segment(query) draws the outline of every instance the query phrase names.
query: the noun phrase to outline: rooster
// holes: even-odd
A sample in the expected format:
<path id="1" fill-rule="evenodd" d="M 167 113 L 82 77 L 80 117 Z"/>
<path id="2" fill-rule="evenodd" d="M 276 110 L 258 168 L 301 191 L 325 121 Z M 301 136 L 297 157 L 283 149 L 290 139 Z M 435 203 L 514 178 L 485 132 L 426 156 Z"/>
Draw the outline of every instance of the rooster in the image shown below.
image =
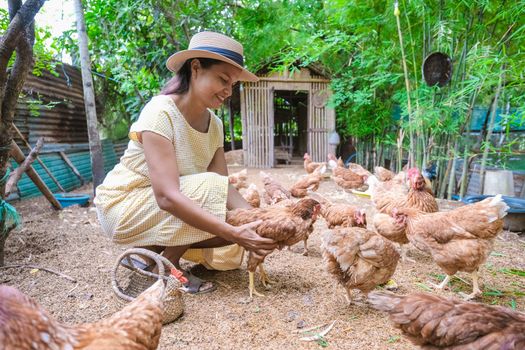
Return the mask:
<path id="1" fill-rule="evenodd" d="M 351 227 L 349 228 L 341 228 L 326 232 L 323 236 L 321 248 L 326 269 L 330 273 L 342 284 L 346 291 L 347 295 L 347 302 L 352 303 L 351 292 L 352 289 L 357 289 L 366 294 L 367 294 L 377 286 L 388 282 L 391 277 L 394 273 L 400 256 L 392 243 L 377 233 L 358 227 Z"/>
<path id="2" fill-rule="evenodd" d="M 5 286 L 0 286 L 0 348 L 8 350 L 25 349 L 45 350 L 54 349 L 86 350 L 91 349 L 132 350 L 148 350 L 157 349 L 162 328 L 163 312 L 164 281 L 159 281 L 143 292 L 140 296 L 111 317 L 98 322 L 72 326 L 62 324 L 54 319 L 37 303 L 29 297 L 13 287 Z"/>
<path id="3" fill-rule="evenodd" d="M 325 163 L 313 162 L 309 154 L 307 153 L 305 153 L 303 157 L 304 161 L 304 168 L 308 174 L 313 173 L 315 169 L 316 169 L 324 165 L 325 165 Z"/>
<path id="4" fill-rule="evenodd" d="M 374 291 L 369 294 L 369 302 L 374 308 L 389 313 L 391 321 L 415 344 L 420 346 L 424 349 L 441 349 L 460 350 L 474 349 L 497 350 L 514 350 L 525 349 L 525 313 L 514 311 L 505 307 L 490 306 L 479 303 L 460 301 L 426 293 L 417 293 L 405 296 L 400 296 L 385 292 Z"/>
<path id="5" fill-rule="evenodd" d="M 229 183 L 238 190 L 242 188 L 246 188 L 247 187 L 246 183 L 247 177 L 247 169 L 244 169 L 238 172 L 228 175 Z"/>
<path id="6" fill-rule="evenodd" d="M 306 196 L 309 190 L 314 191 L 318 190 L 320 183 L 322 180 L 322 176 L 326 171 L 326 165 L 322 165 L 315 169 L 312 173 L 307 175 L 303 178 L 299 180 L 290 188 L 290 192 L 292 196 L 298 198 L 302 198 Z"/>
<path id="7" fill-rule="evenodd" d="M 264 197 L 266 204 L 271 205 L 275 204 L 283 200 L 290 199 L 291 195 L 289 191 L 276 181 L 268 174 L 262 171 L 260 173 L 264 186 L 265 191 L 264 193 Z"/>
<path id="8" fill-rule="evenodd" d="M 257 226 L 256 231 L 261 237 L 271 238 L 278 243 L 279 247 L 291 246 L 301 241 L 306 241 L 309 235 L 313 230 L 313 225 L 321 208 L 319 202 L 310 198 L 304 198 L 295 203 L 289 205 L 285 207 L 279 206 L 272 206 L 263 208 L 241 209 L 237 209 L 227 212 L 225 221 L 234 226 L 238 226 L 262 219 L 262 223 Z M 254 279 L 254 273 L 259 265 L 259 268 L 261 281 L 265 287 L 267 283 L 271 283 L 262 265 L 265 257 L 258 256 L 250 252 L 248 255 L 249 287 L 250 299 L 254 294 L 258 296 L 264 296 L 255 290 Z"/>
<path id="9" fill-rule="evenodd" d="M 404 225 L 408 240 L 417 248 L 430 254 L 437 264 L 447 275 L 441 284 L 435 287 L 442 289 L 447 285 L 451 277 L 459 271 L 464 271 L 472 274 L 473 284 L 473 292 L 465 297 L 470 300 L 481 294 L 478 284 L 478 269 L 486 260 L 493 248 L 493 242 L 496 236 L 503 230 L 503 219 L 507 214 L 509 208 L 503 200 L 501 194 L 471 205 L 463 206 L 447 212 L 425 213 L 419 210 L 411 208 L 404 208 L 394 211 L 392 215 L 398 224 Z"/>

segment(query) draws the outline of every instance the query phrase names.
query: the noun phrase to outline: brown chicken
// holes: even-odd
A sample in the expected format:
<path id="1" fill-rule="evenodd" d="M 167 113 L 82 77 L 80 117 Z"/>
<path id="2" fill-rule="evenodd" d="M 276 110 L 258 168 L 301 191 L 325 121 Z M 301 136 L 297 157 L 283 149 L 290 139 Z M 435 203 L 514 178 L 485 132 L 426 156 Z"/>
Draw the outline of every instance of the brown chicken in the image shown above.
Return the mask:
<path id="1" fill-rule="evenodd" d="M 327 156 L 328 160 L 332 160 L 336 162 L 339 167 L 349 169 L 355 173 L 361 176 L 367 177 L 372 175 L 371 173 L 359 164 L 350 162 L 346 167 L 341 157 L 337 158 L 334 154 L 329 153 Z"/>
<path id="2" fill-rule="evenodd" d="M 307 153 L 305 153 L 303 157 L 304 161 L 304 168 L 308 174 L 313 173 L 315 169 L 316 169 L 324 165 L 325 165 L 325 163 L 319 162 L 313 162 L 309 154 Z"/>
<path id="3" fill-rule="evenodd" d="M 390 293 L 374 291 L 369 294 L 369 302 L 376 309 L 389 313 L 391 321 L 415 344 L 421 346 L 422 349 L 435 349 L 464 350 L 472 349 L 495 350 L 516 350 L 525 349 L 525 313 L 514 311 L 507 308 L 451 299 L 425 293 L 417 293 L 405 296 L 400 296 Z"/>
<path id="4" fill-rule="evenodd" d="M 247 169 L 244 169 L 238 172 L 228 175 L 229 183 L 238 190 L 242 188 L 246 188 L 247 186 L 246 182 L 247 180 Z"/>
<path id="5" fill-rule="evenodd" d="M 50 314 L 29 297 L 16 289 L 8 286 L 0 286 L 0 348 L 7 350 L 30 349 L 40 350 L 59 349 L 79 350 L 84 349 L 141 350 L 157 349 L 162 328 L 164 281 L 159 281 L 142 293 L 139 297 L 109 318 L 93 323 L 72 326 L 62 324 L 52 318 Z"/>
<path id="6" fill-rule="evenodd" d="M 408 177 L 410 185 L 410 189 L 406 195 L 403 195 L 403 190 L 386 190 L 384 187 L 371 192 L 371 198 L 377 210 L 382 213 L 391 214 L 394 208 L 414 208 L 429 213 L 438 211 L 438 205 L 431 190 L 427 186 L 424 178 L 416 167 L 408 170 Z"/>
<path id="7" fill-rule="evenodd" d="M 255 184 L 251 183 L 248 187 L 243 194 L 243 198 L 253 207 L 255 208 L 259 208 L 260 206 L 260 195 Z"/>
<path id="8" fill-rule="evenodd" d="M 380 166 L 376 166 L 374 169 L 374 174 L 379 181 L 383 182 L 393 180 L 396 175 L 394 172 L 385 168 Z"/>
<path id="9" fill-rule="evenodd" d="M 417 248 L 430 254 L 439 267 L 448 275 L 437 288 L 441 289 L 445 287 L 453 275 L 460 271 L 464 271 L 472 274 L 473 284 L 473 293 L 465 297 L 469 300 L 481 294 L 478 284 L 478 269 L 486 260 L 493 248 L 493 242 L 496 236 L 503 230 L 503 219 L 509 208 L 502 199 L 501 194 L 471 205 L 463 206 L 447 212 L 425 213 L 415 209 L 407 208 L 400 209 L 392 214 L 398 223 L 405 225 L 406 235 L 410 242 Z"/>
<path id="10" fill-rule="evenodd" d="M 261 170 L 260 175 L 262 177 L 262 181 L 264 185 L 264 199 L 267 205 L 272 205 L 282 200 L 291 199 L 291 194 L 289 191 L 276 181 L 268 174 L 262 171 Z"/>
<path id="11" fill-rule="evenodd" d="M 323 236 L 323 240 L 321 246 L 323 258 L 327 271 L 333 275 L 343 286 L 347 293 L 347 300 L 351 304 L 351 289 L 359 289 L 362 293 L 367 294 L 377 286 L 386 283 L 394 273 L 400 256 L 392 243 L 378 234 L 360 227 L 352 227 L 350 228 L 339 228 L 331 231 L 327 231 Z"/>
<path id="12" fill-rule="evenodd" d="M 326 165 L 322 165 L 315 169 L 312 173 L 307 175 L 298 181 L 290 188 L 290 192 L 292 196 L 298 198 L 302 198 L 306 196 L 309 191 L 317 191 L 322 180 L 322 176 L 326 171 Z"/>
<path id="13" fill-rule="evenodd" d="M 354 226 L 366 228 L 367 223 L 365 210 L 349 204 L 339 203 L 333 203 L 320 194 L 317 193 L 309 195 L 321 203 L 321 215 L 324 219 L 329 229 L 332 229 L 338 227 L 354 227 Z"/>
<path id="14" fill-rule="evenodd" d="M 332 171 L 332 177 L 335 183 L 344 189 L 358 189 L 362 188 L 365 183 L 367 176 L 359 175 L 353 171 L 349 169 L 340 166 L 332 158 L 328 162 L 329 167 Z"/>
<path id="15" fill-rule="evenodd" d="M 321 208 L 319 202 L 310 198 L 304 198 L 295 203 L 285 207 L 277 206 L 272 206 L 263 208 L 241 209 L 237 209 L 227 212 L 226 220 L 230 225 L 238 226 L 262 219 L 262 223 L 256 228 L 256 232 L 262 237 L 270 238 L 277 242 L 280 248 L 287 246 L 291 246 L 301 241 L 305 241 L 313 230 L 313 225 Z M 258 296 L 264 296 L 255 290 L 254 279 L 254 273 L 259 265 L 260 279 L 265 287 L 267 283 L 271 283 L 262 265 L 264 261 L 265 257 L 257 256 L 250 252 L 248 255 L 249 287 L 250 297 L 254 294 Z"/>

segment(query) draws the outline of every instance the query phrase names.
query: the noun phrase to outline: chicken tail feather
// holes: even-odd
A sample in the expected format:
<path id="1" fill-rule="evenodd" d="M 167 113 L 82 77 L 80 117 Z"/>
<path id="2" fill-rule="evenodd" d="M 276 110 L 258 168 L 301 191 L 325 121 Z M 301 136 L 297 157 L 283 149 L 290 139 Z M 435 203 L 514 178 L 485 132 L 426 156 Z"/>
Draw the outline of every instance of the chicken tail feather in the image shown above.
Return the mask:
<path id="1" fill-rule="evenodd" d="M 401 301 L 403 297 L 387 292 L 373 291 L 368 294 L 368 300 L 373 308 L 381 311 L 388 312 L 394 309 Z"/>

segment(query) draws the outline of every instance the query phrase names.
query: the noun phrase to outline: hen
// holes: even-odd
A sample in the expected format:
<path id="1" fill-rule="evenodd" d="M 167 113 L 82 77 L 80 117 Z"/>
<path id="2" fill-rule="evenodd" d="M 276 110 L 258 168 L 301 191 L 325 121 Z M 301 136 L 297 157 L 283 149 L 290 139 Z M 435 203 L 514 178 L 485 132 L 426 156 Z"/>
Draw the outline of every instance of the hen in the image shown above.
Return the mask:
<path id="1" fill-rule="evenodd" d="M 229 183 L 238 190 L 242 188 L 246 188 L 247 186 L 246 182 L 247 178 L 247 169 L 244 169 L 238 172 L 228 175 Z"/>
<path id="2" fill-rule="evenodd" d="M 309 154 L 307 153 L 305 153 L 303 157 L 304 161 L 304 168 L 308 174 L 313 173 L 315 169 L 316 169 L 324 165 L 325 165 L 325 163 L 313 162 Z"/>
<path id="3" fill-rule="evenodd" d="M 332 177 L 335 183 L 344 189 L 358 189 L 362 188 L 365 183 L 367 176 L 359 175 L 353 171 L 344 167 L 339 165 L 335 160 L 331 159 L 328 161 L 329 167 L 332 171 Z"/>
<path id="4" fill-rule="evenodd" d="M 158 281 L 144 292 L 136 299 L 114 315 L 98 322 L 72 326 L 62 324 L 53 319 L 50 314 L 30 298 L 16 289 L 8 286 L 0 286 L 0 347 L 7 350 L 24 349 L 46 350 L 51 349 L 65 349 L 76 350 L 87 349 L 142 350 L 157 349 L 161 333 L 163 314 L 163 300 L 164 286 L 163 281 Z"/>
<path id="5" fill-rule="evenodd" d="M 340 228 L 327 232 L 323 235 L 323 239 L 321 247 L 324 261 L 327 271 L 333 275 L 343 286 L 347 293 L 347 300 L 351 304 L 351 289 L 358 289 L 363 293 L 367 294 L 377 286 L 386 283 L 394 273 L 400 256 L 392 243 L 378 234 L 363 228 L 355 227 L 349 228 Z"/>
<path id="6" fill-rule="evenodd" d="M 374 169 L 374 174 L 379 181 L 383 182 L 393 180 L 396 175 L 396 174 L 392 172 L 392 171 L 380 166 L 376 166 Z"/>
<path id="7" fill-rule="evenodd" d="M 409 241 L 417 248 L 430 254 L 439 267 L 448 275 L 437 288 L 441 289 L 445 287 L 452 276 L 459 271 L 464 271 L 472 274 L 473 284 L 473 291 L 467 298 L 473 298 L 482 293 L 478 285 L 478 269 L 485 262 L 493 247 L 494 238 L 503 230 L 503 219 L 506 215 L 509 208 L 502 199 L 501 194 L 471 205 L 463 206 L 447 212 L 424 213 L 416 209 L 406 208 L 400 209 L 392 214 L 398 223 L 405 225 L 406 234 Z"/>
<path id="8" fill-rule="evenodd" d="M 349 204 L 339 203 L 334 203 L 319 194 L 309 194 L 321 203 L 321 215 L 324 219 L 329 229 L 332 229 L 338 227 L 354 227 L 354 226 L 366 228 L 367 223 L 365 210 Z"/>
<path id="9" fill-rule="evenodd" d="M 496 350 L 514 350 L 525 349 L 525 314 L 502 307 L 490 306 L 479 303 L 467 302 L 424 293 L 417 293 L 405 296 L 399 296 L 389 293 L 375 291 L 369 294 L 369 301 L 374 308 L 389 313 L 391 321 L 415 344 L 420 346 L 424 349 L 439 349 L 462 350 L 473 349 Z"/>
<path id="10" fill-rule="evenodd" d="M 302 198 L 306 196 L 309 190 L 316 191 L 319 187 L 320 183 L 322 180 L 322 174 L 324 174 L 326 170 L 326 165 L 321 165 L 312 172 L 296 182 L 290 189 L 291 196 L 298 198 Z"/>
<path id="11" fill-rule="evenodd" d="M 264 193 L 264 199 L 267 205 L 272 205 L 283 200 L 290 199 L 291 195 L 289 191 L 276 181 L 268 174 L 262 171 L 261 170 L 260 175 L 262 177 L 262 181 L 264 185 L 265 192 Z"/>
<path id="12" fill-rule="evenodd" d="M 280 247 L 291 246 L 301 241 L 305 241 L 313 230 L 313 225 L 321 208 L 319 202 L 310 198 L 304 198 L 295 203 L 285 207 L 277 206 L 272 206 L 263 208 L 241 209 L 237 209 L 227 212 L 226 220 L 230 225 L 238 226 L 262 219 L 262 223 L 256 228 L 256 232 L 262 237 L 270 238 L 276 241 Z M 258 265 L 260 270 L 260 277 L 264 286 L 271 282 L 268 277 L 262 265 L 265 257 L 258 256 L 250 252 L 248 255 L 249 287 L 250 297 L 254 294 L 258 296 L 264 296 L 255 290 L 254 281 L 254 274 Z"/>
<path id="13" fill-rule="evenodd" d="M 251 183 L 248 187 L 243 194 L 243 198 L 253 207 L 256 208 L 260 207 L 260 195 L 255 184 Z"/>
<path id="14" fill-rule="evenodd" d="M 395 183 L 392 184 L 394 190 L 389 190 L 384 187 L 377 188 L 371 191 L 371 198 L 377 210 L 382 213 L 390 214 L 394 208 L 405 208 L 405 207 L 418 209 L 424 212 L 434 212 L 438 211 L 438 205 L 431 190 L 427 186 L 424 178 L 416 167 L 408 170 L 408 177 L 410 185 L 410 189 L 406 195 L 403 195 L 404 190 L 400 187 L 396 187 Z"/>

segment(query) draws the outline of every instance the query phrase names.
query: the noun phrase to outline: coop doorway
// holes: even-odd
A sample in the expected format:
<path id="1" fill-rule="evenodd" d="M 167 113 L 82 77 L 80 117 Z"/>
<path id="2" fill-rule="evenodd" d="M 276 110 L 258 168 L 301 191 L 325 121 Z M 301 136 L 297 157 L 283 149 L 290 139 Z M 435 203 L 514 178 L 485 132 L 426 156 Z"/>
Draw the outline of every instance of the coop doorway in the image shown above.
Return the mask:
<path id="1" fill-rule="evenodd" d="M 301 158 L 308 149 L 308 91 L 274 90 L 273 102 L 274 114 L 274 139 L 275 159 L 276 163 L 290 163 L 293 158 Z"/>

